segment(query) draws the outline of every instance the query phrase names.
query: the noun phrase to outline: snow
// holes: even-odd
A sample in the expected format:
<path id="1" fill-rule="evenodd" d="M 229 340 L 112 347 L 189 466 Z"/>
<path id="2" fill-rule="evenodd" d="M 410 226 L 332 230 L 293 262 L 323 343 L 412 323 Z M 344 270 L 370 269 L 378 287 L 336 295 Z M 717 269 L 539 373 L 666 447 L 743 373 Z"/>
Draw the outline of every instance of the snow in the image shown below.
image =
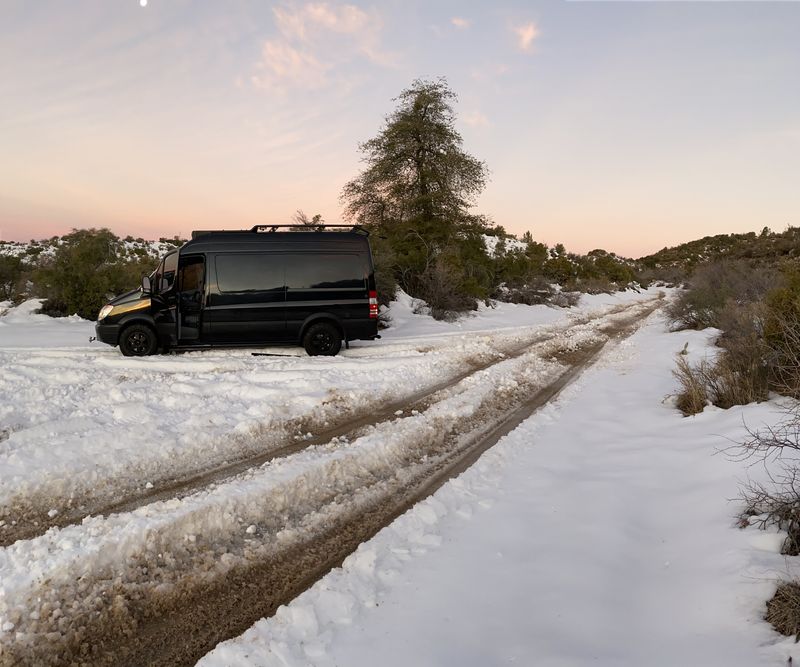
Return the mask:
<path id="1" fill-rule="evenodd" d="M 450 336 L 459 332 L 491 333 L 499 331 L 518 329 L 524 326 L 541 326 L 563 321 L 565 317 L 574 316 L 580 313 L 597 313 L 626 303 L 649 298 L 665 290 L 655 288 L 647 290 L 618 292 L 610 294 L 581 295 L 578 307 L 569 309 L 545 306 L 531 306 L 520 304 L 493 302 L 490 306 L 480 303 L 477 310 L 466 314 L 455 322 L 439 321 L 426 314 L 424 302 L 417 300 L 400 290 L 387 313 L 392 327 L 381 335 L 388 340 L 400 339 L 411 340 L 421 337 Z"/>
<path id="2" fill-rule="evenodd" d="M 41 306 L 43 299 L 30 299 L 14 307 L 8 302 L 0 302 L 0 350 L 15 348 L 36 349 L 46 348 L 50 349 L 68 347 L 72 348 L 89 347 L 89 337 L 94 335 L 94 323 L 83 319 L 76 315 L 62 318 L 54 318 L 36 312 Z"/>
<path id="3" fill-rule="evenodd" d="M 385 666 L 538 664 L 547 665 L 772 665 L 800 655 L 792 639 L 782 639 L 763 621 L 764 603 L 774 591 L 776 576 L 798 568 L 779 554 L 782 534 L 736 529 L 738 483 L 748 472 L 718 451 L 745 436 L 745 425 L 775 422 L 775 403 L 721 410 L 710 407 L 694 418 L 682 418 L 672 405 L 674 356 L 685 347 L 695 357 L 706 354 L 714 332 L 668 332 L 657 314 L 636 335 L 616 347 L 605 359 L 481 458 L 476 465 L 390 525 L 305 593 L 237 638 L 220 645 L 198 664 L 206 667 L 245 665 Z"/>
<path id="4" fill-rule="evenodd" d="M 714 331 L 670 333 L 657 313 L 633 336 L 607 348 L 596 365 L 488 452 L 475 465 L 387 527 L 301 596 L 200 660 L 205 667 L 236 665 L 584 665 L 768 665 L 800 657 L 793 640 L 780 638 L 762 618 L 777 576 L 800 573 L 792 560 L 780 555 L 781 533 L 735 528 L 740 480 L 759 473 L 719 454 L 719 449 L 744 437 L 746 428 L 776 421 L 777 402 L 722 410 L 712 408 L 686 419 L 674 409 L 674 356 L 686 347 L 690 360 L 712 355 Z M 312 447 L 183 498 L 152 503 L 131 512 L 99 516 L 0 549 L 0 655 L 5 639 L 36 644 L 50 621 L 42 611 L 61 597 L 76 600 L 73 612 L 108 594 L 121 580 L 136 590 L 172 585 L 181 574 L 173 562 L 138 576 L 139 564 L 170 544 L 173 558 L 190 558 L 180 566 L 208 573 L 225 571 L 240 559 L 269 552 L 327 524 L 335 508 L 318 509 L 332 489 L 354 507 L 369 503 L 400 465 L 452 424 L 475 417 L 482 402 L 497 394 L 532 391 L 550 381 L 560 369 L 547 350 L 597 335 L 597 324 L 581 323 L 588 314 L 603 314 L 608 322 L 620 305 L 653 298 L 657 290 L 585 297 L 574 310 L 507 304 L 482 308 L 453 324 L 413 312 L 418 304 L 402 293 L 388 311 L 392 325 L 378 342 L 359 342 L 335 358 L 310 358 L 294 347 L 259 350 L 282 356 L 253 357 L 248 350 L 217 350 L 141 359 L 123 358 L 117 350 L 89 340 L 94 325 L 77 318 L 52 319 L 35 313 L 38 301 L 0 307 L 0 508 L 35 499 L 46 516 L 57 517 L 83 494 L 112 498 L 133 489 L 158 489 L 160 481 L 198 465 L 215 465 L 285 437 L 308 438 L 336 415 L 356 408 L 377 407 L 430 388 L 485 360 L 500 362 L 443 391 L 427 411 L 405 410 L 360 437 Z M 528 353 L 509 358 L 510 351 L 547 333 L 553 337 Z M 182 551 L 173 545 L 199 542 L 204 549 Z M 19 517 L 12 514 L 0 520 L 0 532 Z"/>
<path id="5" fill-rule="evenodd" d="M 380 405 L 414 394 L 458 374 L 476 360 L 498 358 L 514 346 L 540 335 L 543 326 L 568 326 L 578 315 L 612 309 L 622 303 L 650 298 L 656 293 L 625 292 L 618 295 L 587 298 L 580 309 L 569 310 L 501 304 L 497 309 L 485 308 L 453 325 L 412 313 L 411 299 L 403 294 L 390 311 L 393 324 L 381 341 L 357 343 L 335 358 L 309 357 L 296 347 L 261 350 L 281 356 L 253 357 L 249 350 L 219 350 L 142 358 L 124 358 L 117 349 L 88 341 L 94 325 L 76 317 L 54 319 L 35 313 L 40 301 L 30 300 L 0 316 L 0 442 L 0 465 L 4 483 L 0 489 L 0 504 L 26 511 L 32 499 L 56 511 L 86 495 L 112 497 L 190 468 L 209 468 L 282 442 L 292 434 L 321 429 L 331 419 L 353 409 Z"/>
<path id="6" fill-rule="evenodd" d="M 343 498 L 321 512 L 320 503 L 334 488 L 339 495 L 348 490 L 356 507 L 369 502 L 371 495 L 382 493 L 381 483 L 385 484 L 430 446 L 437 434 L 476 414 L 486 398 L 516 390 L 522 382 L 540 388 L 553 379 L 560 366 L 548 360 L 557 345 L 594 338 L 596 323 L 571 327 L 557 343 L 545 341 L 537 351 L 499 363 L 464 379 L 461 383 L 443 392 L 441 400 L 422 414 L 379 425 L 354 442 L 342 441 L 308 449 L 249 471 L 223 485 L 208 488 L 182 499 L 153 503 L 129 513 L 83 519 L 82 524 L 53 529 L 37 538 L 19 542 L 0 550 L 0 622 L 6 618 L 16 623 L 29 606 L 53 603 L 75 588 L 75 595 L 92 580 L 96 595 L 106 595 L 115 578 L 129 577 L 141 588 L 180 574 L 169 568 L 159 577 L 138 580 L 140 559 L 158 544 L 174 544 L 187 536 L 201 534 L 209 547 L 223 544 L 226 553 L 231 553 L 238 522 L 247 525 L 246 535 L 258 532 L 256 517 L 295 516 L 300 527 L 279 530 L 274 537 L 285 544 L 297 539 L 305 532 L 326 524 L 329 515 L 347 504 Z M 276 543 L 268 539 L 260 546 L 247 547 L 251 551 L 268 552 Z M 210 550 L 190 557 L 202 560 L 214 553 Z M 212 559 L 210 567 L 225 568 L 225 562 Z M 38 587 L 40 580 L 49 582 L 45 590 Z"/>
<path id="7" fill-rule="evenodd" d="M 483 235 L 484 243 L 488 253 L 491 256 L 496 256 L 497 252 L 497 245 L 504 240 L 506 251 L 524 251 L 528 248 L 526 243 L 515 238 L 509 238 L 501 239 L 500 237 L 487 235 Z"/>

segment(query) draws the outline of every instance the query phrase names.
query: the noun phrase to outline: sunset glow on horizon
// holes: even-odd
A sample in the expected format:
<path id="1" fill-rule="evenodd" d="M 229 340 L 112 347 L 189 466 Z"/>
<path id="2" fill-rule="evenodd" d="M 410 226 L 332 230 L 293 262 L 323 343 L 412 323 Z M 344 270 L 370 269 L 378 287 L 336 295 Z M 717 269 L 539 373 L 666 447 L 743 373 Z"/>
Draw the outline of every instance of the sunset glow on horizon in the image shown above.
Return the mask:
<path id="1" fill-rule="evenodd" d="M 332 223 L 342 222 L 341 189 L 361 168 L 358 145 L 376 135 L 396 96 L 416 78 L 445 77 L 459 98 L 455 110 L 465 149 L 490 167 L 490 182 L 474 208 L 514 234 L 531 231 L 535 239 L 581 253 L 599 247 L 633 258 L 706 235 L 800 226 L 800 2 L 660 2 L 296 2 L 172 0 L 3 0 L 0 7 L 0 240 L 42 239 L 77 228 L 108 227 L 121 236 L 188 237 L 192 230 L 287 223 L 298 208 Z"/>

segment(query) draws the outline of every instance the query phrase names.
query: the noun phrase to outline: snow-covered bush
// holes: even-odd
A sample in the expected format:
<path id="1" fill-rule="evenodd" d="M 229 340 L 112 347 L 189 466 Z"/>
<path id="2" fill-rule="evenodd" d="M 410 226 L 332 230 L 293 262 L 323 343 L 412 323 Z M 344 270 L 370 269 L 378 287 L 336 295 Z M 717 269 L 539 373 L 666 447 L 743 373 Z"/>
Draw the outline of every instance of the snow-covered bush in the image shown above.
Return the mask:
<path id="1" fill-rule="evenodd" d="M 52 259 L 42 265 L 36 273 L 37 296 L 47 297 L 41 311 L 54 316 L 77 314 L 86 319 L 94 319 L 102 306 L 112 296 L 136 287 L 142 275 L 151 272 L 156 261 L 148 257 L 140 260 L 136 255 L 128 256 L 120 239 L 107 229 L 77 230 L 63 237 Z"/>

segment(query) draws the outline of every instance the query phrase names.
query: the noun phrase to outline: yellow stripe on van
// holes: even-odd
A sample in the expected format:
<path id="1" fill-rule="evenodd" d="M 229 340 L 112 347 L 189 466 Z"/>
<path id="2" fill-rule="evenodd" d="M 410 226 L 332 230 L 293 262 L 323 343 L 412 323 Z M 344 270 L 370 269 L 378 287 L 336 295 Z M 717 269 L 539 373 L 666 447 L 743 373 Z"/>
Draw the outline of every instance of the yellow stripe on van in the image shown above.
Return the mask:
<path id="1" fill-rule="evenodd" d="M 121 315 L 130 312 L 149 308 L 151 304 L 150 298 L 142 301 L 138 301 L 130 304 L 125 304 L 113 307 L 112 315 Z"/>

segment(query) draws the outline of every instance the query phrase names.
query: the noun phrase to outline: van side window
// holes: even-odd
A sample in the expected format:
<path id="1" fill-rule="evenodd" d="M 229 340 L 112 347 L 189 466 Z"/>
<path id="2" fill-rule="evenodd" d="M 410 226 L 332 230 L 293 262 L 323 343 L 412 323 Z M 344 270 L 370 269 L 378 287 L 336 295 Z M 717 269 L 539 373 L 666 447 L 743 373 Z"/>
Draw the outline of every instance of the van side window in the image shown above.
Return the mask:
<path id="1" fill-rule="evenodd" d="M 366 262 L 362 256 L 355 254 L 329 254 L 316 253 L 300 255 L 290 254 L 286 256 L 287 263 L 286 274 L 286 285 L 290 289 L 357 288 L 364 289 L 367 275 Z"/>
<path id="2" fill-rule="evenodd" d="M 179 291 L 184 292 L 202 290 L 203 286 L 204 268 L 204 261 L 203 257 L 189 257 L 181 260 L 179 272 Z"/>
<path id="3" fill-rule="evenodd" d="M 283 260 L 277 254 L 263 254 L 225 254 L 217 255 L 215 262 L 219 292 L 260 292 L 284 290 Z"/>
<path id="4" fill-rule="evenodd" d="M 178 252 L 174 251 L 165 256 L 155 273 L 156 284 L 156 288 L 159 293 L 168 292 L 172 287 L 174 282 L 178 264 Z"/>

